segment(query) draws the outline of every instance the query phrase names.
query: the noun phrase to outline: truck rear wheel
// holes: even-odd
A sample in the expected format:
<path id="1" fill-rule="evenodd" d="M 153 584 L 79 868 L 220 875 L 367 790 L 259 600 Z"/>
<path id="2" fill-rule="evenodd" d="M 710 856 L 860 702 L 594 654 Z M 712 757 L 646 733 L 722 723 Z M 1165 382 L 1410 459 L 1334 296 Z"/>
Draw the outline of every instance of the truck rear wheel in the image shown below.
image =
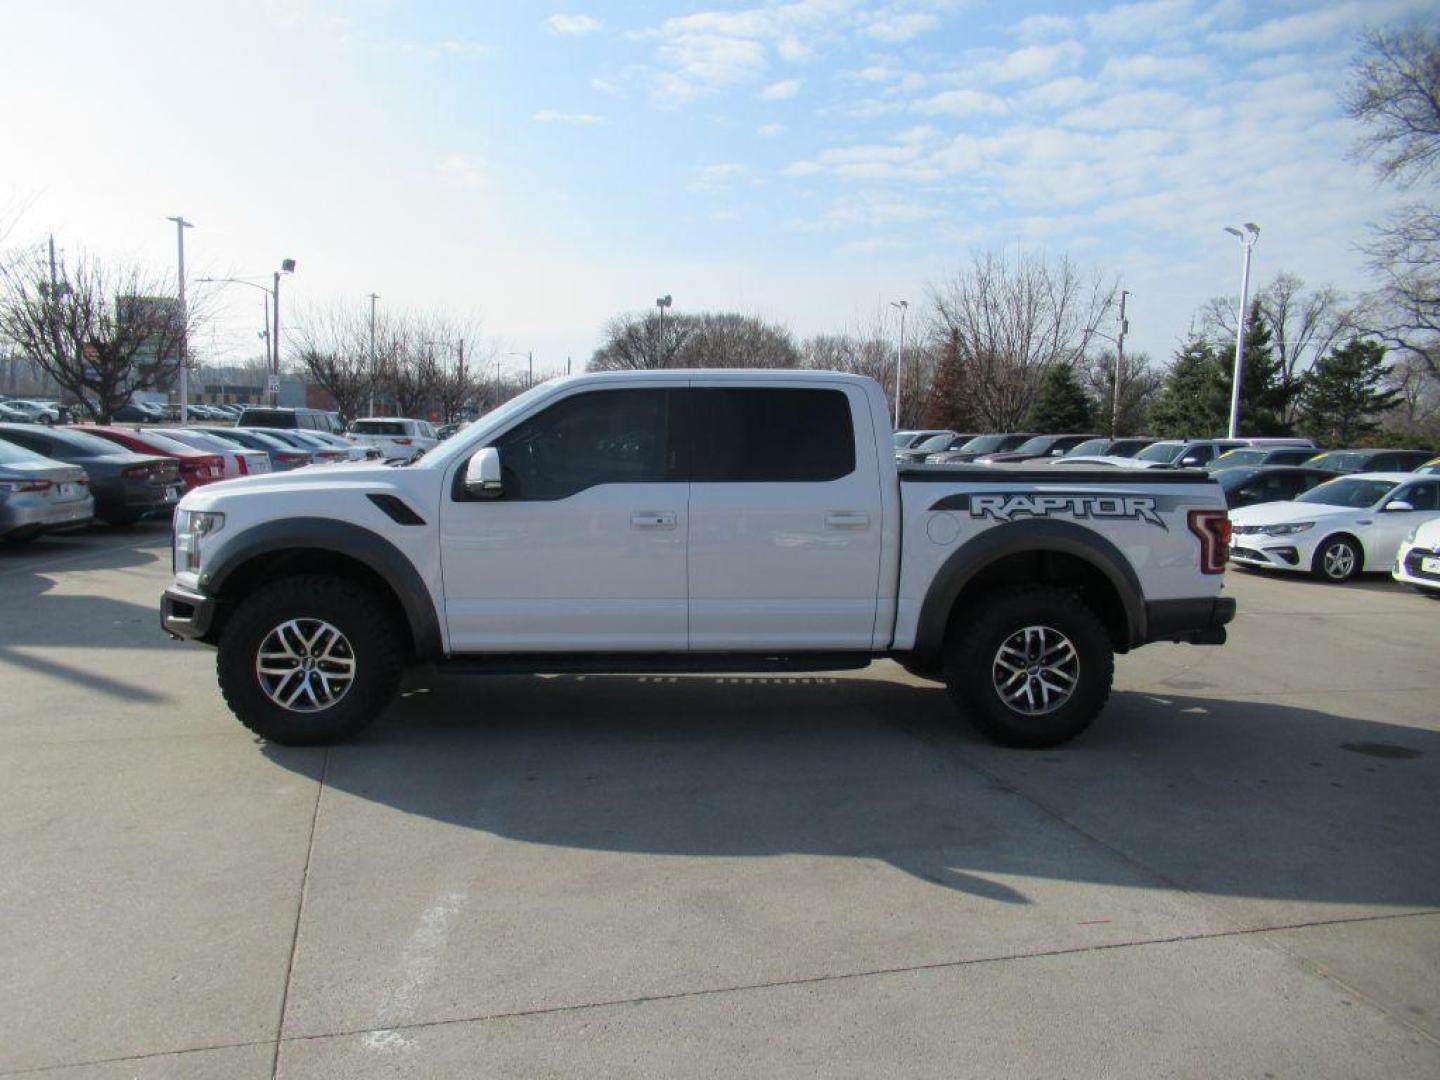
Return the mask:
<path id="1" fill-rule="evenodd" d="M 308 575 L 279 579 L 244 600 L 225 625 L 219 644 L 217 671 L 222 694 L 234 714 L 249 729 L 267 740 L 286 745 L 319 745 L 340 741 L 362 731 L 388 707 L 397 692 L 403 668 L 404 645 L 387 606 L 366 587 L 346 579 Z"/>
<path id="2" fill-rule="evenodd" d="M 1113 676 L 1113 646 L 1101 620 L 1072 593 L 1059 588 L 1037 585 L 1005 589 L 985 595 L 974 608 L 961 612 L 945 654 L 945 680 L 955 703 L 985 736 L 1003 745 L 1027 748 L 1052 747 L 1072 739 L 1086 729 L 1107 701 Z"/>

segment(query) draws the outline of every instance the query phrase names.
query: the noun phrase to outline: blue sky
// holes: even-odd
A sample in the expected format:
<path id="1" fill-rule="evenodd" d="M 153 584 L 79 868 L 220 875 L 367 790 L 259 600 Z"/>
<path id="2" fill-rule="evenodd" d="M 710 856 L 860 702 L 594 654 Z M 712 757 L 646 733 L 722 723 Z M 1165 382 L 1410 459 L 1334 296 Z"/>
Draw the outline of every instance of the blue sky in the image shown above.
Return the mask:
<path id="1" fill-rule="evenodd" d="M 182 212 L 199 225 L 188 237 L 192 274 L 264 274 L 287 255 L 300 263 L 285 292 L 286 307 L 380 293 L 382 306 L 437 306 L 478 319 L 505 351 L 535 350 L 540 371 L 587 359 L 608 316 L 673 293 L 676 310 L 734 309 L 782 321 L 800 336 L 867 325 L 897 297 L 922 310 L 927 290 L 979 248 L 1041 248 L 1120 275 L 1131 292 L 1131 345 L 1164 360 L 1201 301 L 1237 289 L 1239 249 L 1221 226 L 1250 219 L 1263 225 L 1254 273 L 1262 283 L 1282 268 L 1351 290 L 1366 283 L 1354 245 L 1393 198 L 1345 156 L 1355 134 L 1335 102 L 1359 28 L 1436 9 L 1414 0 L 1318 3 L 1244 0 L 1152 0 L 1130 4 L 971 0 L 794 0 L 778 3 L 473 3 L 45 4 L 9 2 L 0 54 L 0 92 L 9 103 L 0 200 L 27 207 L 11 241 L 55 230 L 62 243 L 171 265 L 174 240 L 165 216 Z M 232 288 L 204 346 L 214 358 L 254 350 L 260 296 Z"/>

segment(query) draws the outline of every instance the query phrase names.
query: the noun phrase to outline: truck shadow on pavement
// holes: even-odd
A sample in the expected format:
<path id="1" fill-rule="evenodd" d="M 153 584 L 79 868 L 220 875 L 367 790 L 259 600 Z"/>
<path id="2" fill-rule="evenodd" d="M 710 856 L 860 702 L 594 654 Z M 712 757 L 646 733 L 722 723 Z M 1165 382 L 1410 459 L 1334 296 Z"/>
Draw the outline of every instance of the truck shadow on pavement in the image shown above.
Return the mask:
<path id="1" fill-rule="evenodd" d="M 1029 904 L 1039 881 L 1055 879 L 1277 900 L 1426 907 L 1440 905 L 1440 822 L 1432 798 L 1440 777 L 1440 733 L 1274 704 L 1136 692 L 1117 693 L 1090 733 L 1066 747 L 1040 753 L 1009 750 L 984 743 L 957 719 L 940 687 L 865 674 L 843 677 L 593 677 L 436 679 L 432 691 L 411 693 L 362 738 L 327 751 L 326 786 L 410 814 L 523 842 L 604 851 L 697 857 L 819 856 L 874 860 L 970 896 L 1014 904 Z M 322 753 L 267 745 L 263 752 L 284 767 L 318 777 Z"/>

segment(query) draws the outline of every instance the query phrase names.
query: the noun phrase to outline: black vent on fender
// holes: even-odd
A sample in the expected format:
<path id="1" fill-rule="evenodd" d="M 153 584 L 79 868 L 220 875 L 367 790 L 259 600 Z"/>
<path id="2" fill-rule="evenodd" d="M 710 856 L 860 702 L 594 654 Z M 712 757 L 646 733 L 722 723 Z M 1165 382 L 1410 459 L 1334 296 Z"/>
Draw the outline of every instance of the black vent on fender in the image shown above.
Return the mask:
<path id="1" fill-rule="evenodd" d="M 427 523 L 403 500 L 392 494 L 379 494 L 373 493 L 366 496 L 389 517 L 398 524 L 406 526 L 422 526 Z"/>

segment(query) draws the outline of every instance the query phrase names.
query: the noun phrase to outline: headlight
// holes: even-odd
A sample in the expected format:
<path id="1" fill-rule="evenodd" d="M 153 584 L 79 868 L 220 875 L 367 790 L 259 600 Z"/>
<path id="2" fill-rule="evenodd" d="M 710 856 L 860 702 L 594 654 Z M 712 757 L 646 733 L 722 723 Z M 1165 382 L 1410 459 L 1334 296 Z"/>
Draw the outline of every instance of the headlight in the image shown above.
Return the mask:
<path id="1" fill-rule="evenodd" d="M 1309 530 L 1314 527 L 1314 522 L 1300 522 L 1267 527 L 1265 531 L 1272 536 L 1285 536 L 1298 534 Z"/>
<path id="2" fill-rule="evenodd" d="M 224 514 L 215 512 L 183 511 L 176 515 L 175 547 L 177 571 L 198 571 L 201 559 L 200 548 L 202 539 L 219 531 L 224 525 Z"/>

